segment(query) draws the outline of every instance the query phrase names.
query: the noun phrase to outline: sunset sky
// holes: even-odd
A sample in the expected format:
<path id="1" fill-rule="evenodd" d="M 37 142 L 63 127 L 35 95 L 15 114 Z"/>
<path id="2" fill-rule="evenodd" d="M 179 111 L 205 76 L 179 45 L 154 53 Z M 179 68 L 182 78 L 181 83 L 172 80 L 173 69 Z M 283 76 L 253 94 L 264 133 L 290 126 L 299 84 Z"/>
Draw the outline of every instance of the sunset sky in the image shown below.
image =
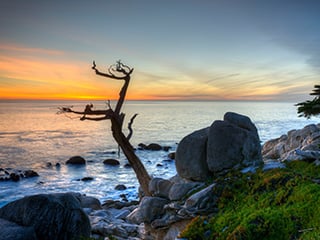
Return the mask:
<path id="1" fill-rule="evenodd" d="M 309 93 L 315 84 L 320 84 L 320 1 L 316 0 L 255 0 L 130 0 L 68 1 L 62 0 L 0 0 L 0 99 L 73 99 L 77 98 L 92 99 L 116 99 L 123 83 L 95 75 L 91 68 L 93 59 L 97 64 L 97 68 L 103 71 L 118 60 L 134 68 L 128 94 L 128 99 L 188 100 L 275 100 L 302 101 L 310 98 Z"/>

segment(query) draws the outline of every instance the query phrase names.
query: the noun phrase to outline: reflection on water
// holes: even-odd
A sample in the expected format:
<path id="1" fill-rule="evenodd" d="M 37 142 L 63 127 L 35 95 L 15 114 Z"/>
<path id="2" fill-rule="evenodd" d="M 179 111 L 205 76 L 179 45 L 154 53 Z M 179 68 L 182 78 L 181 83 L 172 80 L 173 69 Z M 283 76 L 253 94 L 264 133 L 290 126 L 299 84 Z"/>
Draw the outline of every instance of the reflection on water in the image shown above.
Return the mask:
<path id="1" fill-rule="evenodd" d="M 82 110 L 86 102 L 29 101 L 25 102 L 18 101 L 0 102 L 0 167 L 4 168 L 9 167 L 20 169 L 26 169 L 30 168 L 38 172 L 40 176 L 33 179 L 26 179 L 17 183 L 11 182 L 0 182 L 0 205 L 26 195 L 44 192 L 54 192 L 77 191 L 103 199 L 112 198 L 116 199 L 122 193 L 113 189 L 118 184 L 124 184 L 130 188 L 123 192 L 133 199 L 137 196 L 137 182 L 133 169 L 124 167 L 127 162 L 122 153 L 119 167 L 107 167 L 102 162 L 107 158 L 117 158 L 118 147 L 111 135 L 109 121 L 81 121 L 73 115 L 56 115 L 57 107 L 73 105 L 75 109 Z M 257 102 L 176 102 L 168 101 L 164 102 L 130 101 L 125 103 L 123 110 L 126 114 L 126 121 L 137 112 L 139 114 L 133 124 L 134 132 L 131 142 L 135 146 L 142 142 L 147 143 L 154 142 L 172 147 L 174 152 L 177 144 L 184 136 L 194 131 L 211 125 L 214 120 L 222 119 L 225 112 L 232 111 L 249 116 L 256 125 L 262 142 L 279 136 L 292 129 L 297 129 L 312 123 L 317 123 L 317 119 L 308 120 L 297 117 L 296 110 L 293 103 Z M 151 152 L 138 150 L 137 153 L 145 165 L 150 174 L 154 176 L 169 177 L 175 174 L 174 162 L 166 161 L 168 152 Z M 87 160 L 86 166 L 68 166 L 64 163 L 71 157 L 79 154 Z M 105 102 L 94 102 L 96 109 L 105 108 Z M 84 177 L 93 177 L 93 181 L 78 181 Z M 60 169 L 55 167 L 55 163 L 61 163 Z M 53 165 L 50 167 L 46 166 L 49 161 Z"/>

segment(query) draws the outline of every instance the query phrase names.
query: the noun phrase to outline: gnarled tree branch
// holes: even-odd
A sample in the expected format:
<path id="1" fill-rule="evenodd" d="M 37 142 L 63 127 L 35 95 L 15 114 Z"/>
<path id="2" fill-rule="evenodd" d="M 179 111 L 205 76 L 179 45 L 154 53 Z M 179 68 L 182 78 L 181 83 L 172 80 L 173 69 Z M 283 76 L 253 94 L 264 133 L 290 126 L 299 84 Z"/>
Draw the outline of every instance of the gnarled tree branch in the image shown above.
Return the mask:
<path id="1" fill-rule="evenodd" d="M 138 114 L 134 114 L 131 118 L 128 124 L 129 134 L 127 135 L 127 139 L 130 140 L 133 134 L 133 132 L 132 125 L 135 118 L 136 118 Z"/>
<path id="2" fill-rule="evenodd" d="M 124 64 L 119 60 L 113 65 L 111 65 L 106 73 L 99 71 L 96 67 L 95 61 L 94 60 L 92 68 L 97 75 L 105 77 L 116 80 L 123 80 L 124 83 L 119 93 L 119 98 L 116 105 L 115 110 L 111 109 L 110 100 L 108 103 L 109 109 L 105 110 L 93 110 L 93 104 L 89 104 L 85 107 L 84 111 L 76 111 L 71 108 L 73 107 L 63 107 L 59 108 L 59 113 L 72 113 L 82 115 L 80 120 L 84 120 L 99 121 L 109 119 L 111 120 L 111 128 L 114 139 L 116 140 L 129 162 L 136 174 L 138 180 L 142 188 L 145 195 L 150 196 L 149 187 L 149 183 L 151 179 L 143 164 L 142 163 L 135 153 L 133 147 L 129 141 L 133 133 L 132 126 L 134 120 L 137 114 L 132 117 L 128 125 L 129 133 L 126 137 L 122 131 L 125 114 L 120 112 L 125 99 L 131 76 L 133 69 Z"/>

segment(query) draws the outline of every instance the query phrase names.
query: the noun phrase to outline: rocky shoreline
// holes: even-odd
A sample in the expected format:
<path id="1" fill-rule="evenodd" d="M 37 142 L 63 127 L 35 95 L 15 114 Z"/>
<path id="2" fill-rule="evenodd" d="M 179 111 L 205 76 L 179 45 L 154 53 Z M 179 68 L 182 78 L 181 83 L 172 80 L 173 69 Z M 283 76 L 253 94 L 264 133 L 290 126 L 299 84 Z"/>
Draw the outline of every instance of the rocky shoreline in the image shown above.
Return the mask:
<path id="1" fill-rule="evenodd" d="M 283 166 L 282 162 L 287 161 L 301 160 L 318 163 L 319 159 L 320 125 L 310 125 L 298 130 L 293 130 L 278 138 L 268 141 L 261 147 L 257 129 L 248 117 L 234 113 L 226 113 L 223 120 L 214 121 L 211 126 L 194 132 L 182 139 L 174 156 L 177 171 L 177 175 L 169 179 L 153 178 L 148 186 L 152 196 L 144 196 L 140 193 L 141 198 L 139 202 L 114 201 L 110 200 L 101 204 L 98 199 L 78 193 L 52 194 L 42 194 L 23 198 L 8 204 L 0 209 L 0 227 L 7 230 L 0 234 L 0 239 L 70 239 L 70 237 L 83 237 L 97 239 L 149 239 L 176 239 L 179 234 L 196 216 L 211 216 L 219 211 L 218 203 L 223 192 L 219 190 L 225 186 L 217 180 L 223 178 L 233 171 L 254 172 L 259 168 L 263 167 L 264 171 Z M 143 149 L 152 150 L 145 145 L 140 145 Z M 161 148 L 152 145 L 156 151 Z M 83 163 L 82 159 L 77 159 Z M 18 232 L 14 236 L 13 232 Z"/>
<path id="2" fill-rule="evenodd" d="M 16 182 L 20 180 L 20 179 L 27 178 L 35 177 L 39 176 L 38 173 L 32 170 L 18 170 L 10 168 L 0 168 L 0 181 L 12 181 Z"/>

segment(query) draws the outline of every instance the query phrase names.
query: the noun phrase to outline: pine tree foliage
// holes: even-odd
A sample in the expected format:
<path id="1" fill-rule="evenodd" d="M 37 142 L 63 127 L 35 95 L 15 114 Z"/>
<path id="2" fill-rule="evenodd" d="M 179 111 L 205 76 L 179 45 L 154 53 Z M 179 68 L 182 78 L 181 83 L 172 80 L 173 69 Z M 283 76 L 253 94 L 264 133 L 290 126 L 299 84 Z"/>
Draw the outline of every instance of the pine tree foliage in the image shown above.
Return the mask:
<path id="1" fill-rule="evenodd" d="M 297 112 L 298 110 L 299 117 L 305 117 L 309 119 L 312 116 L 316 116 L 320 114 L 320 85 L 315 85 L 314 88 L 315 88 L 312 93 L 309 94 L 315 96 L 317 96 L 312 100 L 308 100 L 304 102 L 299 103 L 294 106 L 296 106 L 298 107 Z"/>

